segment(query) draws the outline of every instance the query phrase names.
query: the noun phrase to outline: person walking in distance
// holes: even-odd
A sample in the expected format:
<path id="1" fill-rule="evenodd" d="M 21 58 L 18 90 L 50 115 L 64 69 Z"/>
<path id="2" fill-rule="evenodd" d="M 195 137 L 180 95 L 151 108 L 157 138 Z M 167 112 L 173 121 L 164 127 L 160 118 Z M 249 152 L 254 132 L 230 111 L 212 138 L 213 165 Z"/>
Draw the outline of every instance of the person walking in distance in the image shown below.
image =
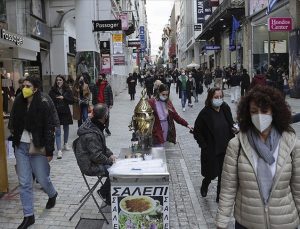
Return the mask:
<path id="1" fill-rule="evenodd" d="M 88 110 L 89 104 L 90 90 L 88 84 L 88 80 L 82 75 L 76 79 L 73 89 L 74 102 L 73 107 L 73 118 L 78 121 L 78 128 L 88 117 Z"/>
<path id="2" fill-rule="evenodd" d="M 187 85 L 186 86 L 187 90 L 188 104 L 189 107 L 193 107 L 192 98 L 193 95 L 195 99 L 196 97 L 195 93 L 196 85 L 195 80 L 192 75 L 192 72 L 189 72 L 188 77 Z"/>
<path id="3" fill-rule="evenodd" d="M 55 118 L 53 116 L 56 112 L 53 106 L 54 110 L 51 108 L 53 103 L 49 97 L 44 95 L 40 90 L 41 83 L 39 77 L 33 76 L 29 76 L 24 80 L 22 92 L 16 96 L 12 109 L 8 126 L 13 136 L 13 143 L 15 147 L 15 152 L 17 172 L 19 183 L 20 198 L 22 203 L 24 217 L 23 221 L 18 227 L 18 229 L 25 229 L 35 223 L 33 189 L 33 173 L 37 180 L 47 194 L 49 198 L 46 205 L 46 210 L 54 207 L 56 203 L 57 192 L 52 183 L 50 177 L 50 167 L 49 162 L 53 159 L 54 143 Z"/>
<path id="4" fill-rule="evenodd" d="M 73 104 L 73 95 L 71 90 L 64 77 L 60 75 L 58 75 L 55 80 L 55 82 L 49 93 L 49 95 L 54 103 L 59 117 L 60 123 L 63 127 L 64 133 L 64 141 L 63 150 L 67 150 L 66 151 L 70 150 L 70 149 L 68 145 L 69 129 L 69 125 L 73 124 L 72 116 L 69 105 Z M 59 126 L 60 127 L 56 127 L 55 135 L 57 150 L 57 159 L 61 159 L 62 157 L 61 131 L 61 127 Z"/>
<path id="5" fill-rule="evenodd" d="M 110 85 L 107 80 L 107 78 L 105 74 L 100 74 L 97 82 L 94 87 L 93 91 L 92 102 L 93 105 L 99 104 L 106 104 L 106 105 L 108 108 L 108 115 L 106 119 L 105 126 L 105 131 L 108 136 L 112 135 L 109 129 L 110 117 L 110 110 L 112 109 L 113 105 L 113 94 L 112 89 Z"/>
<path id="6" fill-rule="evenodd" d="M 136 87 L 137 83 L 137 78 L 132 75 L 134 74 L 130 73 L 129 74 L 129 75 L 127 79 L 128 91 L 128 92 L 130 96 L 130 100 L 135 100 Z"/>
<path id="7" fill-rule="evenodd" d="M 228 104 L 223 101 L 224 96 L 223 91 L 219 88 L 211 88 L 208 93 L 205 103 L 205 107 L 201 110 L 195 122 L 194 129 L 194 137 L 201 149 L 201 173 L 204 178 L 202 181 L 201 190 L 201 196 L 206 198 L 209 185 L 214 178 L 218 177 L 217 193 L 216 202 L 219 201 L 222 167 L 228 142 L 234 137 L 233 130 L 234 121 L 233 120 L 231 110 Z"/>
<path id="8" fill-rule="evenodd" d="M 179 98 L 181 99 L 182 110 L 185 111 L 185 107 L 187 99 L 187 86 L 188 76 L 187 78 L 185 70 L 182 70 L 181 73 L 182 74 L 178 77 L 176 87 L 176 93 L 179 94 Z"/>
<path id="9" fill-rule="evenodd" d="M 239 99 L 240 95 L 239 97 L 240 91 L 240 76 L 237 72 L 236 69 L 233 69 L 232 74 L 230 80 L 231 89 L 230 93 L 231 97 L 231 102 L 233 103 L 237 103 Z"/>
<path id="10" fill-rule="evenodd" d="M 248 74 L 246 69 L 244 69 L 242 70 L 241 83 L 241 96 L 243 96 L 248 92 L 250 85 L 250 78 L 249 74 Z"/>
<path id="11" fill-rule="evenodd" d="M 222 71 L 220 68 L 220 66 L 216 66 L 218 67 L 216 68 L 214 74 L 215 72 L 215 83 L 214 81 L 215 87 L 223 88 L 222 87 L 222 80 L 223 76 Z"/>

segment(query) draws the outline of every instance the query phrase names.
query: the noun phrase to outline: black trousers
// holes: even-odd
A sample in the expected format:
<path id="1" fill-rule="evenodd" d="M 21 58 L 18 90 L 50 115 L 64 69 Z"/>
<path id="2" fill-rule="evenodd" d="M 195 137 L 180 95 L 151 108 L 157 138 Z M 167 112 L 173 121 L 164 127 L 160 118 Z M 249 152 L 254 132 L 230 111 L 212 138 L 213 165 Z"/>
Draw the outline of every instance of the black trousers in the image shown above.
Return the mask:
<path id="1" fill-rule="evenodd" d="M 239 221 L 235 221 L 235 229 L 248 229 L 237 222 Z"/>

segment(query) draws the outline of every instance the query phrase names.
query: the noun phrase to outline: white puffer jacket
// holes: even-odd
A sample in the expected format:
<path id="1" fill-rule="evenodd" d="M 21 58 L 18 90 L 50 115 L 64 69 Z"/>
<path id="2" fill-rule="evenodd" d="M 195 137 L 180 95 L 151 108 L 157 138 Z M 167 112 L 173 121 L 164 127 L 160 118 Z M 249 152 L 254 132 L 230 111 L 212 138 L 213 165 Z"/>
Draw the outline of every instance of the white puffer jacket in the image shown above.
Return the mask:
<path id="1" fill-rule="evenodd" d="M 273 184 L 268 202 L 266 206 L 264 206 L 258 185 L 253 158 L 254 150 L 250 145 L 246 134 L 241 133 L 229 142 L 223 166 L 220 198 L 216 220 L 217 227 L 226 228 L 230 220 L 233 205 L 234 207 L 234 217 L 239 223 L 249 229 L 294 229 L 298 227 L 299 223 L 300 201 L 300 142 L 293 133 L 284 132 L 280 141 L 275 176 L 274 174 Z"/>

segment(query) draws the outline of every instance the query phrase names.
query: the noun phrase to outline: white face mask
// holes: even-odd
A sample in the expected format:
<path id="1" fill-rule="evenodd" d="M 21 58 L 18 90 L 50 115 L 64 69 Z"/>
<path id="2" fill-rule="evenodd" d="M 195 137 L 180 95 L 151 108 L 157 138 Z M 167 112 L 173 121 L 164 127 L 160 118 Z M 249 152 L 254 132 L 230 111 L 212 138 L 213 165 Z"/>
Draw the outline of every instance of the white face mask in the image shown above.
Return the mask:
<path id="1" fill-rule="evenodd" d="M 169 98 L 166 96 L 160 95 L 159 97 L 161 101 L 165 101 Z"/>
<path id="2" fill-rule="evenodd" d="M 262 133 L 265 130 L 271 125 L 272 121 L 272 115 L 268 114 L 255 114 L 251 116 L 251 119 L 253 124 L 257 129 L 258 130 Z"/>
<path id="3" fill-rule="evenodd" d="M 214 98 L 212 101 L 212 105 L 215 107 L 220 107 L 223 103 L 223 99 L 222 98 L 216 99 Z"/>

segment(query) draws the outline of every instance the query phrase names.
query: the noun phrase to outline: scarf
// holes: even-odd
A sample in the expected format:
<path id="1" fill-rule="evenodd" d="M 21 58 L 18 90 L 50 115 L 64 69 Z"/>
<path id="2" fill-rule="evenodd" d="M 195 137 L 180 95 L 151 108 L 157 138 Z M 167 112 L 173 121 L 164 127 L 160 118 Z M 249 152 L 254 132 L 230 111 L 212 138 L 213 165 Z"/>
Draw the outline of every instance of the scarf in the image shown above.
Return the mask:
<path id="1" fill-rule="evenodd" d="M 261 192 L 264 203 L 265 204 L 267 203 L 270 193 L 272 187 L 273 179 L 271 171 L 269 166 L 275 162 L 275 159 L 273 155 L 279 143 L 280 137 L 281 139 L 281 135 L 273 126 L 265 143 L 262 141 L 258 133 L 250 129 L 247 133 L 248 140 L 251 146 L 256 152 L 258 156 L 257 169 L 257 176 L 258 180 L 259 188 Z"/>
<path id="2" fill-rule="evenodd" d="M 99 121 L 95 118 L 93 118 L 95 117 L 91 118 L 92 123 L 96 125 L 101 131 L 102 133 L 105 128 L 105 125 Z"/>

